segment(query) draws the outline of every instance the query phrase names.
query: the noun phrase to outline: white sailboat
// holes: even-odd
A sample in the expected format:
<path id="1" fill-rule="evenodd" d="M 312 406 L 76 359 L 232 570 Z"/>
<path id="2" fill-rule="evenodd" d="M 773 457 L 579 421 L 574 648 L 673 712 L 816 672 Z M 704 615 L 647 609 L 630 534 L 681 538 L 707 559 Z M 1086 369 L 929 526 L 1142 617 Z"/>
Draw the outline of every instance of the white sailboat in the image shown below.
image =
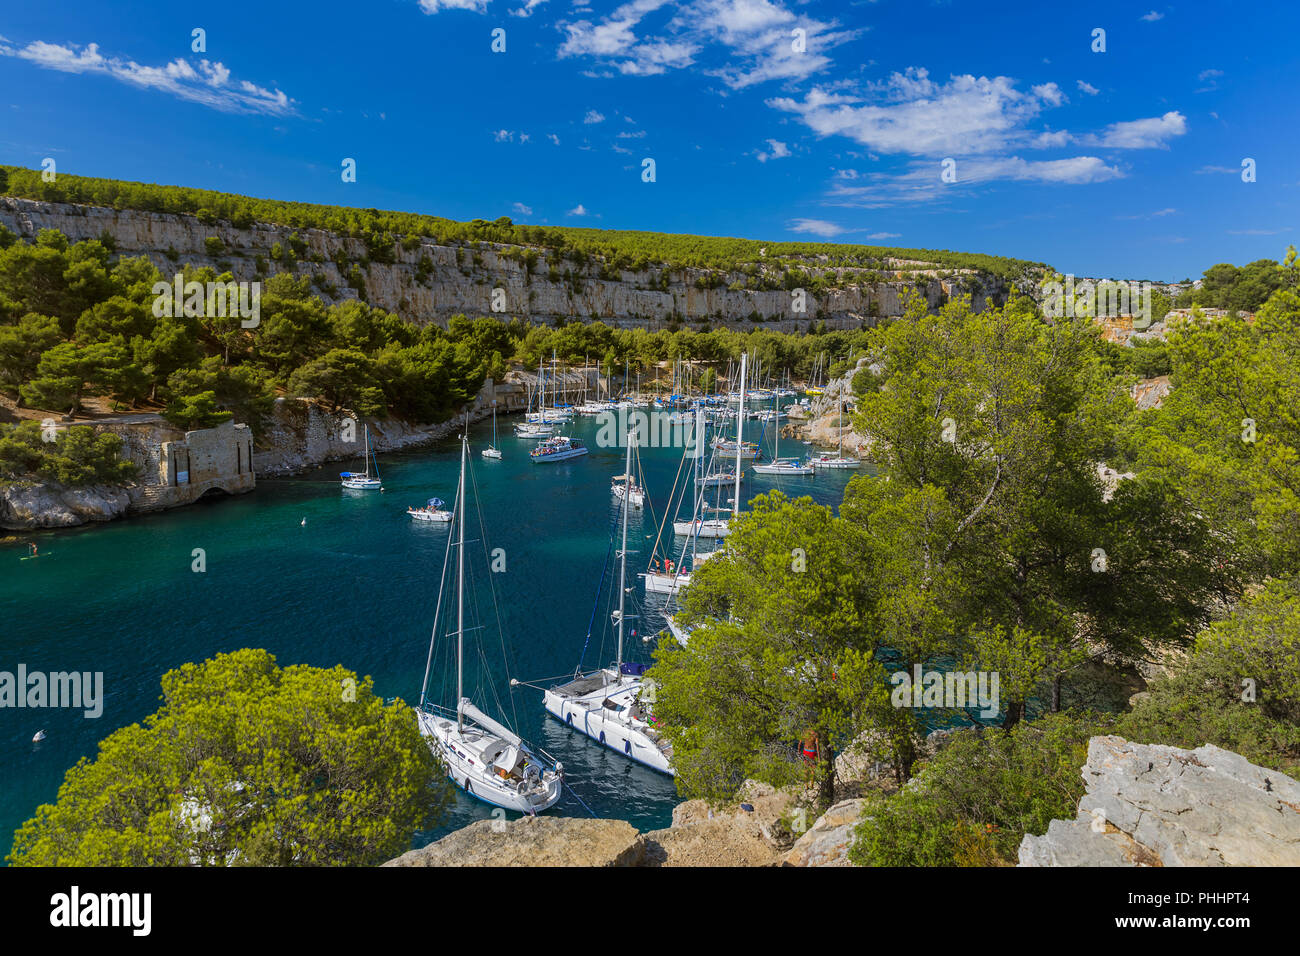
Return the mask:
<path id="1" fill-rule="evenodd" d="M 814 470 L 812 466 L 792 457 L 779 458 L 779 449 L 780 427 L 778 422 L 776 429 L 773 459 L 770 463 L 752 465 L 755 474 L 771 476 L 810 476 L 814 474 Z"/>
<path id="2" fill-rule="evenodd" d="M 644 507 L 645 499 L 645 493 L 634 475 L 617 475 L 611 479 L 611 490 L 614 496 L 621 500 L 626 497 L 633 507 L 640 508 Z"/>
<path id="3" fill-rule="evenodd" d="M 741 474 L 742 476 L 742 457 L 754 457 L 744 455 L 744 450 L 749 443 L 743 442 L 743 433 L 746 367 L 747 353 L 743 353 L 741 360 L 739 401 L 740 400 L 736 439 L 731 445 L 735 455 L 735 479 L 732 512 L 733 517 L 739 513 Z M 673 521 L 675 534 L 712 539 L 725 537 L 730 531 L 729 518 L 705 518 L 702 513 L 694 515 L 690 521 Z M 712 447 L 721 453 L 719 442 L 715 440 Z M 758 449 L 754 446 L 755 455 Z"/>
<path id="4" fill-rule="evenodd" d="M 609 748 L 651 768 L 672 775 L 671 747 L 655 728 L 652 711 L 653 688 L 643 677 L 644 667 L 623 661 L 625 619 L 627 540 L 629 507 L 625 501 L 622 510 L 622 545 L 619 556 L 618 609 L 613 616 L 617 626 L 617 656 L 613 666 L 586 673 L 577 672 L 572 680 L 544 691 L 543 703 L 546 711 L 558 720 Z M 634 435 L 629 432 L 626 474 L 631 474 L 631 458 Z"/>
<path id="5" fill-rule="evenodd" d="M 482 456 L 486 459 L 497 460 L 501 460 L 503 456 L 498 444 L 497 425 L 497 408 L 495 400 L 493 403 L 493 440 L 492 444 L 481 452 Z"/>
<path id="6" fill-rule="evenodd" d="M 454 711 L 428 703 L 427 692 L 437 630 L 437 611 L 417 715 L 419 730 L 433 753 L 438 756 L 452 781 L 474 797 L 505 809 L 534 814 L 555 805 L 561 795 L 563 766 L 557 762 L 543 763 L 516 733 L 478 708 L 464 695 L 463 678 L 464 643 L 465 531 L 465 477 L 468 453 L 467 436 L 463 435 L 460 478 L 457 502 L 456 585 L 457 589 L 456 656 L 457 666 L 456 706 Z M 451 545 L 450 539 L 442 578 L 445 584 Z M 438 607 L 440 612 L 443 596 L 440 587 Z"/>
<path id="7" fill-rule="evenodd" d="M 855 469 L 860 467 L 861 461 L 856 458 L 851 458 L 843 456 L 843 404 L 837 400 L 837 408 L 838 438 L 839 450 L 837 455 L 822 454 L 811 458 L 809 464 L 816 470 L 846 469 Z"/>
<path id="8" fill-rule="evenodd" d="M 340 472 L 341 486 L 346 489 L 357 490 L 382 490 L 382 484 L 379 474 L 377 459 L 369 442 L 368 433 L 368 424 L 364 427 L 365 455 L 365 471 L 360 474 L 353 472 Z M 374 476 L 370 474 L 370 469 L 372 458 L 374 462 Z"/>

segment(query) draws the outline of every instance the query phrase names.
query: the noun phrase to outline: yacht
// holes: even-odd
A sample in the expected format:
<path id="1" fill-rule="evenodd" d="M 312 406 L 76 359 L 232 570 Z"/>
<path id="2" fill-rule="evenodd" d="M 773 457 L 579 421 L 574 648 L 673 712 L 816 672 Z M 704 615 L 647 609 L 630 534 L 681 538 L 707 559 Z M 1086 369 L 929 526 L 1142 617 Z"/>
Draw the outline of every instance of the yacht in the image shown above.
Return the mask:
<path id="1" fill-rule="evenodd" d="M 555 761 L 541 758 L 512 730 L 480 709 L 464 694 L 465 576 L 465 508 L 468 449 L 467 435 L 462 435 L 461 467 L 455 519 L 456 657 L 456 708 L 437 707 L 428 700 L 428 687 L 444 594 L 441 586 L 417 714 L 417 726 L 428 747 L 440 760 L 451 780 L 468 794 L 494 806 L 533 815 L 554 805 L 561 796 L 563 766 Z M 452 541 L 449 537 L 442 578 L 445 586 L 451 563 Z"/>

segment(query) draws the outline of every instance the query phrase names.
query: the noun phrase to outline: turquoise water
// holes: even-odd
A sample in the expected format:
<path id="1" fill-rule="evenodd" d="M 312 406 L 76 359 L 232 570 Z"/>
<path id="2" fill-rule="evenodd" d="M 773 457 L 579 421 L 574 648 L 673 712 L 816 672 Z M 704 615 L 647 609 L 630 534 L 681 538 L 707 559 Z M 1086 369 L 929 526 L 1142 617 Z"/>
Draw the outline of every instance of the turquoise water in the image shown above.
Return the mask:
<path id="1" fill-rule="evenodd" d="M 386 492 L 342 492 L 336 475 L 358 463 L 337 462 L 295 479 L 261 479 L 254 493 L 95 527 L 32 534 L 44 557 L 23 562 L 24 544 L 0 545 L 0 670 L 103 671 L 105 712 L 96 720 L 72 710 L 0 709 L 0 842 L 7 853 L 13 831 L 43 802 L 52 801 L 66 770 L 115 729 L 140 720 L 159 706 L 159 678 L 169 668 L 244 647 L 267 648 L 281 663 L 344 667 L 374 678 L 377 694 L 418 700 L 448 535 L 447 525 L 411 521 L 404 510 L 435 496 L 454 501 L 460 444 L 453 440 L 419 450 L 379 456 Z M 534 442 L 516 439 L 504 418 L 500 438 L 504 461 L 484 461 L 478 453 L 491 439 L 490 421 L 471 428 L 472 469 L 489 547 L 505 550 L 506 570 L 489 578 L 482 543 L 467 544 L 475 601 L 487 623 L 467 654 L 466 687 L 480 706 L 505 717 L 523 736 L 563 761 L 571 791 L 552 812 L 622 818 L 644 830 L 668 825 L 677 797 L 673 782 L 565 729 L 543 713 L 540 690 L 509 686 L 509 677 L 538 682 L 572 672 L 581 654 L 618 511 L 609 478 L 622 472 L 624 449 L 596 447 L 595 421 L 578 419 L 567 432 L 586 441 L 592 454 L 570 462 L 540 465 L 527 459 Z M 628 580 L 642 604 L 636 571 L 643 570 L 681 459 L 680 448 L 639 451 L 652 507 L 630 516 Z M 745 498 L 775 487 L 836 506 L 853 472 L 832 472 L 812 478 L 766 478 L 749 474 L 741 490 Z M 587 667 L 613 658 L 605 588 L 586 659 Z M 491 813 L 489 807 L 461 795 L 442 829 L 419 835 L 418 844 Z M 452 702 L 455 677 L 442 640 L 435 655 L 431 699 Z M 651 597 L 627 649 L 630 659 L 650 660 L 643 636 L 663 626 Z M 491 604 L 489 583 L 495 587 L 509 671 Z M 206 550 L 206 572 L 191 571 L 195 547 Z M 783 456 L 807 447 L 782 441 Z M 467 535 L 478 540 L 472 510 Z M 30 741 L 39 728 L 49 736 L 38 744 Z"/>

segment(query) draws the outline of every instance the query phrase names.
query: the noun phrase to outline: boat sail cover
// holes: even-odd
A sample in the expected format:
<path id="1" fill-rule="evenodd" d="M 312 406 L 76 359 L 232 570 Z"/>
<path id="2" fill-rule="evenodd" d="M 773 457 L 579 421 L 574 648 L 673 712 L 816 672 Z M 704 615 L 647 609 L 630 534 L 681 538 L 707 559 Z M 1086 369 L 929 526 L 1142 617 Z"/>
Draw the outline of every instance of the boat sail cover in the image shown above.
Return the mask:
<path id="1" fill-rule="evenodd" d="M 462 698 L 460 710 L 464 715 L 472 719 L 482 727 L 496 734 L 501 738 L 516 746 L 520 746 L 522 742 L 520 737 L 500 723 L 489 717 L 471 703 L 468 698 Z"/>

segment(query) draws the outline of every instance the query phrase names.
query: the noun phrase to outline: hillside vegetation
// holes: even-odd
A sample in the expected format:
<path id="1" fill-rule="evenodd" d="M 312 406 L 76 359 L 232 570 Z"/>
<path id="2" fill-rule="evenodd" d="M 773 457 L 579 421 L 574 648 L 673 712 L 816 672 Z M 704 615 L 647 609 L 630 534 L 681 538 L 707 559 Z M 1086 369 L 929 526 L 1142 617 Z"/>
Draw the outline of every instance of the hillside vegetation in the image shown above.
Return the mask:
<path id="1" fill-rule="evenodd" d="M 224 219 L 240 229 L 259 221 L 297 228 L 318 228 L 365 241 L 372 260 L 392 262 L 394 243 L 421 237 L 444 243 L 488 243 L 533 246 L 555 251 L 579 265 L 594 256 L 613 269 L 641 271 L 651 265 L 738 272 L 762 262 L 793 265 L 815 261 L 821 266 L 861 271 L 841 277 L 843 282 L 866 277 L 865 273 L 930 268 L 980 271 L 1009 280 L 1045 268 L 1041 263 L 981 254 L 895 247 L 803 242 L 768 242 L 746 239 L 585 228 L 517 225 L 509 217 L 461 222 L 422 214 L 269 200 L 207 190 L 60 174 L 55 183 L 42 182 L 41 171 L 0 165 L 0 193 L 22 198 L 195 216 L 208 225 Z M 909 264 L 890 264 L 889 260 L 907 260 Z"/>

